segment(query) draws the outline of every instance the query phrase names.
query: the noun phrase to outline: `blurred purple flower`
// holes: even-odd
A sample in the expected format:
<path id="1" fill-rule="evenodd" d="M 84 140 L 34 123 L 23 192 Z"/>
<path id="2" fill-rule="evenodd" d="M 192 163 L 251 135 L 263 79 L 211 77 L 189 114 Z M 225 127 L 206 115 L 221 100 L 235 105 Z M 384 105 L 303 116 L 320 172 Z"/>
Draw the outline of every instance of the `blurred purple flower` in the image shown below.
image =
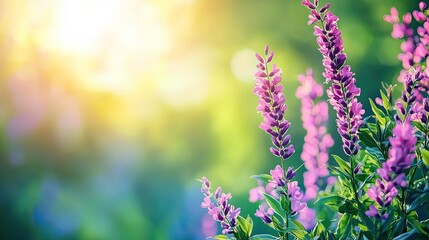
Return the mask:
<path id="1" fill-rule="evenodd" d="M 297 218 L 298 221 L 303 224 L 304 227 L 308 230 L 313 229 L 316 224 L 316 212 L 314 209 L 307 207 L 300 212 Z"/>
<path id="2" fill-rule="evenodd" d="M 326 102 L 315 102 L 315 100 L 323 95 L 323 87 L 315 81 L 312 70 L 308 69 L 306 75 L 300 75 L 299 78 L 301 85 L 296 91 L 296 95 L 301 101 L 301 109 L 303 126 L 306 131 L 306 135 L 304 139 L 303 152 L 302 150 L 301 158 L 304 162 L 307 170 L 304 174 L 304 185 L 306 188 L 306 199 L 311 199 L 316 197 L 318 189 L 317 182 L 320 177 L 324 177 L 328 175 L 327 163 L 329 158 L 328 153 L 329 148 L 333 146 L 334 142 L 330 134 L 327 133 L 326 127 L 328 120 L 328 106 Z"/>
<path id="3" fill-rule="evenodd" d="M 282 72 L 274 63 L 271 72 L 268 68 L 268 64 L 272 61 L 275 52 L 271 52 L 268 56 L 268 46 L 265 47 L 265 58 L 262 58 L 258 53 L 256 56 L 259 62 L 257 65 L 257 71 L 255 74 L 255 79 L 256 77 L 254 92 L 260 99 L 257 109 L 265 119 L 263 121 L 259 127 L 271 135 L 274 147 L 269 148 L 272 154 L 283 159 L 289 158 L 295 151 L 294 147 L 290 143 L 291 136 L 287 134 L 287 132 L 290 126 L 290 122 L 284 119 L 284 114 L 287 107 L 285 103 L 285 97 L 283 93 L 283 86 L 279 84 L 282 78 Z"/>
<path id="4" fill-rule="evenodd" d="M 392 24 L 393 27 L 392 34 L 393 39 L 403 39 L 404 41 L 401 45 L 402 53 L 398 54 L 398 59 L 401 60 L 404 69 L 401 72 L 398 78 L 399 83 L 405 81 L 405 76 L 410 68 L 420 65 L 427 65 L 429 53 L 428 49 L 429 43 L 429 16 L 424 12 L 428 9 L 426 3 L 420 1 L 419 6 L 420 10 L 415 10 L 411 13 L 405 13 L 402 18 L 402 22 L 400 22 L 399 14 L 396 8 L 392 7 L 390 11 L 390 15 L 385 15 L 384 18 L 385 21 Z M 420 80 L 419 86 L 414 90 L 419 103 L 420 102 L 424 94 L 429 88 L 429 79 Z M 419 25 L 416 32 L 414 30 L 411 26 L 411 23 L 413 18 L 417 21 Z"/>
<path id="5" fill-rule="evenodd" d="M 360 126 L 362 125 L 362 115 L 364 111 L 361 104 L 356 97 L 360 95 L 360 89 L 355 84 L 356 80 L 353 72 L 351 72 L 350 66 L 345 64 L 347 58 L 344 49 L 341 33 L 337 26 L 338 17 L 334 15 L 331 11 L 328 11 L 329 5 L 324 6 L 319 12 L 318 8 L 318 1 L 311 2 L 310 0 L 303 0 L 302 5 L 307 6 L 311 11 L 309 18 L 309 24 L 320 22 L 322 27 L 314 26 L 314 34 L 317 38 L 317 42 L 319 46 L 319 50 L 323 57 L 323 64 L 325 68 L 323 75 L 326 79 L 327 83 L 332 82 L 331 86 L 327 91 L 330 103 L 337 113 L 337 118 L 336 122 L 338 127 L 338 131 L 342 138 L 343 144 L 343 149 L 346 154 L 350 156 L 356 155 L 360 147 L 357 134 Z"/>

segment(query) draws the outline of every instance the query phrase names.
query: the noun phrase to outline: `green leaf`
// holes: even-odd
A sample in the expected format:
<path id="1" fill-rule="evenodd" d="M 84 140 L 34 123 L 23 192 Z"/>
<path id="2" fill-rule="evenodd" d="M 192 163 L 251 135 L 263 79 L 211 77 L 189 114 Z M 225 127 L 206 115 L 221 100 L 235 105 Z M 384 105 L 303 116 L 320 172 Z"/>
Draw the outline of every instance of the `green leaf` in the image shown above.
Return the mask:
<path id="1" fill-rule="evenodd" d="M 422 132 L 425 133 L 427 133 L 426 127 L 420 122 L 416 121 L 412 121 L 412 124 L 418 129 Z"/>
<path id="2" fill-rule="evenodd" d="M 402 232 L 405 227 L 406 222 L 404 217 L 400 217 L 398 222 L 397 222 L 395 227 L 393 231 L 393 234 L 394 236 L 399 234 L 402 233 Z"/>
<path id="3" fill-rule="evenodd" d="M 281 205 L 279 201 L 270 195 L 266 193 L 262 193 L 265 199 L 268 204 L 273 210 L 276 213 L 281 217 L 283 218 L 284 213 L 281 207 Z"/>
<path id="4" fill-rule="evenodd" d="M 265 183 L 267 183 L 272 180 L 272 176 L 268 174 L 262 174 L 258 175 L 252 175 L 251 178 L 257 180 L 259 180 Z"/>
<path id="5" fill-rule="evenodd" d="M 226 240 L 230 239 L 228 236 L 224 235 L 217 235 L 216 236 L 208 237 L 207 239 L 224 240 Z"/>
<path id="6" fill-rule="evenodd" d="M 344 214 L 339 221 L 338 224 L 336 231 L 336 235 L 340 237 L 339 240 L 348 239 L 346 238 L 350 235 L 351 229 L 351 218 L 349 214 Z"/>
<path id="7" fill-rule="evenodd" d="M 291 210 L 290 206 L 291 204 L 291 202 L 289 198 L 282 194 L 281 193 L 280 202 L 281 206 L 284 211 L 289 214 Z"/>
<path id="8" fill-rule="evenodd" d="M 371 147 L 367 147 L 365 150 L 370 154 L 380 161 L 385 161 L 385 159 L 381 151 L 377 148 Z"/>
<path id="9" fill-rule="evenodd" d="M 253 227 L 253 222 L 249 215 L 248 215 L 246 219 L 245 219 L 241 216 L 239 216 L 237 217 L 238 223 L 240 227 L 240 228 L 243 232 L 243 236 L 244 235 L 247 237 L 249 237 L 251 234 Z"/>
<path id="10" fill-rule="evenodd" d="M 376 120 L 384 126 L 385 126 L 387 121 L 384 114 L 375 104 L 372 100 L 373 99 L 369 99 L 371 107 L 372 110 L 375 116 Z"/>
<path id="11" fill-rule="evenodd" d="M 388 215 L 387 219 L 384 221 L 381 229 L 381 233 L 387 232 L 388 230 L 389 232 L 392 227 L 391 224 L 395 218 L 394 219 L 395 214 L 392 212 L 391 211 Z"/>
<path id="12" fill-rule="evenodd" d="M 275 216 L 272 216 L 272 222 L 273 220 L 272 224 L 274 225 L 272 225 L 275 230 L 282 233 L 285 232 L 285 226 L 281 223 L 279 221 Z"/>
<path id="13" fill-rule="evenodd" d="M 351 169 L 349 163 L 344 160 L 340 157 L 336 155 L 332 155 L 332 156 L 336 161 L 342 170 L 349 175 L 351 175 Z"/>
<path id="14" fill-rule="evenodd" d="M 347 213 L 353 215 L 357 214 L 359 212 L 358 208 L 355 207 L 351 201 L 347 200 L 346 200 L 344 204 L 339 207 L 338 211 L 341 213 Z"/>
<path id="15" fill-rule="evenodd" d="M 252 219 L 248 214 L 247 217 L 245 221 L 245 223 L 248 227 L 248 237 L 250 237 L 253 230 L 253 221 Z"/>
<path id="16" fill-rule="evenodd" d="M 333 205 L 338 206 L 343 203 L 345 199 L 343 197 L 334 195 L 333 196 L 329 196 L 320 198 L 317 200 L 316 200 L 315 204 L 326 205 Z"/>
<path id="17" fill-rule="evenodd" d="M 380 94 L 382 98 L 383 108 L 384 106 L 385 110 L 389 112 L 391 108 L 391 105 L 389 99 L 384 93 L 381 89 L 380 91 Z"/>
<path id="18" fill-rule="evenodd" d="M 351 177 L 350 175 L 344 172 L 341 168 L 334 166 L 328 165 L 328 167 L 331 171 L 333 175 L 339 176 L 343 179 L 350 179 Z"/>
<path id="19" fill-rule="evenodd" d="M 413 230 L 406 232 L 392 239 L 395 240 L 401 240 L 414 239 L 416 239 L 412 236 L 415 235 L 416 231 L 414 228 Z"/>
<path id="20" fill-rule="evenodd" d="M 309 234 L 304 230 L 291 230 L 291 233 L 298 239 L 307 239 L 307 237 L 305 237 Z"/>
<path id="21" fill-rule="evenodd" d="M 414 200 L 407 211 L 409 213 L 425 204 L 428 200 L 429 197 L 428 194 L 422 194 Z"/>
<path id="22" fill-rule="evenodd" d="M 357 191 L 358 192 L 369 182 L 373 183 L 376 180 L 372 180 L 372 179 L 375 174 L 376 173 L 371 173 L 373 174 L 369 174 L 360 185 Z M 356 174 L 355 176 L 357 179 L 358 175 L 362 175 L 360 174 Z"/>
<path id="23" fill-rule="evenodd" d="M 361 128 L 358 134 L 359 139 L 365 146 L 372 147 L 378 147 L 378 143 L 377 142 L 372 135 L 372 133 L 366 128 Z"/>
<path id="24" fill-rule="evenodd" d="M 305 227 L 297 220 L 296 219 L 292 219 L 291 222 L 300 230 L 306 231 Z"/>
<path id="25" fill-rule="evenodd" d="M 319 222 L 317 222 L 316 226 L 314 228 L 311 233 L 313 237 L 321 236 L 324 231 L 326 230 L 323 224 Z"/>
<path id="26" fill-rule="evenodd" d="M 279 238 L 277 237 L 272 235 L 266 234 L 257 234 L 259 235 L 255 235 L 249 238 L 251 240 L 275 240 Z"/>
<path id="27" fill-rule="evenodd" d="M 423 163 L 427 166 L 429 166 L 429 151 L 423 148 L 420 149 L 420 150 L 422 158 L 423 158 Z"/>
<path id="28" fill-rule="evenodd" d="M 374 232 L 375 228 L 374 224 L 371 218 L 368 217 L 365 213 L 365 211 L 361 210 L 363 211 L 359 211 L 358 214 L 360 218 L 364 225 L 368 227 L 369 231 L 370 232 L 365 231 L 364 234 L 367 238 L 371 239 L 375 238 L 370 234 Z M 370 236 L 372 237 L 369 237 Z"/>

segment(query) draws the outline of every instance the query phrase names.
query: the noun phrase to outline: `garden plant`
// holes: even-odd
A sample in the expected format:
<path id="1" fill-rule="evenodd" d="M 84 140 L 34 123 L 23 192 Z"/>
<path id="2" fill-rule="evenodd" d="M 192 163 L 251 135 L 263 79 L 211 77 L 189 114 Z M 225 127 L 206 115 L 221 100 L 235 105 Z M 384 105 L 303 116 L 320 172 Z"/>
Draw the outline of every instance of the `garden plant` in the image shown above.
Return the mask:
<path id="1" fill-rule="evenodd" d="M 274 230 L 267 234 L 252 234 L 253 219 L 239 215 L 241 209 L 230 204 L 231 194 L 223 193 L 221 188 L 213 188 L 206 177 L 201 178 L 204 200 L 201 205 L 221 225 L 222 233 L 212 239 L 425 239 L 429 239 L 429 99 L 428 95 L 429 85 L 429 7 L 422 1 L 414 12 L 403 14 L 402 20 L 396 8 L 391 8 L 390 14 L 384 16 L 384 20 L 393 26 L 392 37 L 403 41 L 398 57 L 404 68 L 399 74 L 398 83 L 393 85 L 383 84 L 379 97 L 373 100 L 369 99 L 370 109 L 364 109 L 359 97 L 361 92 L 359 82 L 348 64 L 337 16 L 329 10 L 330 4 L 320 5 L 318 0 L 304 0 L 300 3 L 310 11 L 308 26 L 313 25 L 319 52 L 323 58 L 325 85 L 320 84 L 316 81 L 313 71 L 309 70 L 299 78 L 301 85 L 295 93 L 300 100 L 303 126 L 307 133 L 304 139 L 303 150 L 300 154 L 305 170 L 302 184 L 294 180 L 297 170 L 288 165 L 288 160 L 295 152 L 293 137 L 287 133 L 292 124 L 285 118 L 286 107 L 284 94 L 293 94 L 284 90 L 281 84 L 282 70 L 273 63 L 275 53 L 266 46 L 263 55 L 256 54 L 257 62 L 254 93 L 259 98 L 257 110 L 264 118 L 259 127 L 271 137 L 272 145 L 269 150 L 280 161 L 269 173 L 251 176 L 257 181 L 258 186 L 250 191 L 250 200 L 260 204 L 254 215 Z M 341 138 L 343 153 L 330 154 L 329 149 L 335 144 L 327 129 L 329 104 L 335 109 L 337 130 Z M 400 88 L 403 94 L 397 99 L 393 99 L 392 88 Z M 325 86 L 329 102 L 320 101 Z"/>

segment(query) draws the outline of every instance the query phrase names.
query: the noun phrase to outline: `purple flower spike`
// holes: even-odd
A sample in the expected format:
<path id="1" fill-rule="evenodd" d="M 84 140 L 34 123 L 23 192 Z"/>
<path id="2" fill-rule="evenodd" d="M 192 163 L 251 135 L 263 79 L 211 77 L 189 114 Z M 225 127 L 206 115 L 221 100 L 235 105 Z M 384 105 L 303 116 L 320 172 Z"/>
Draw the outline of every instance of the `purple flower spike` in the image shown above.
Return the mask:
<path id="1" fill-rule="evenodd" d="M 222 228 L 222 234 L 231 234 L 235 232 L 235 228 L 237 224 L 237 217 L 239 216 L 241 209 L 237 208 L 227 202 L 231 198 L 231 194 L 222 193 L 222 190 L 219 186 L 216 190 L 214 194 L 210 192 L 210 183 L 207 178 L 203 177 L 201 181 L 202 183 L 201 191 L 205 195 L 204 200 L 201 205 L 202 208 L 207 208 L 209 213 L 213 218 L 215 220 L 219 222 Z"/>
<path id="2" fill-rule="evenodd" d="M 421 114 L 420 109 L 419 111 L 420 106 L 420 102 L 415 101 L 418 97 L 418 89 L 417 89 L 422 81 L 427 78 L 425 71 L 422 73 L 420 66 L 417 66 L 416 69 L 412 69 L 408 70 L 404 76 L 403 82 L 404 84 L 404 90 L 403 90 L 400 98 L 396 101 L 395 105 L 398 111 L 402 117 L 396 116 L 396 119 L 402 122 L 406 121 L 407 119 L 414 120 L 418 120 L 419 114 Z"/>
<path id="3" fill-rule="evenodd" d="M 307 170 L 304 174 L 304 185 L 306 188 L 306 199 L 311 199 L 316 197 L 318 189 L 317 182 L 320 177 L 326 177 L 329 173 L 327 166 L 327 164 L 329 157 L 328 152 L 329 148 L 333 146 L 334 142 L 330 134 L 327 133 L 328 113 L 328 104 L 323 101 L 316 102 L 315 100 L 323 95 L 323 87 L 315 81 L 312 70 L 308 69 L 306 75 L 300 75 L 299 78 L 301 85 L 296 91 L 296 95 L 301 101 L 301 109 L 303 126 L 306 131 L 305 142 L 303 146 L 303 150 L 301 156 Z"/>
<path id="4" fill-rule="evenodd" d="M 377 172 L 381 178 L 376 180 L 376 184 L 370 188 L 367 192 L 368 197 L 380 205 L 382 213 L 378 215 L 374 214 L 374 209 L 370 208 L 371 209 L 365 213 L 369 216 L 384 217 L 385 207 L 389 206 L 398 193 L 397 187 L 406 187 L 407 185 L 405 178 L 404 170 L 410 168 L 415 158 L 415 147 L 417 140 L 415 136 L 413 127 L 408 120 L 404 122 L 397 122 L 397 123 L 393 130 L 393 136 L 388 139 L 392 147 L 389 150 L 389 159 L 382 164 L 382 168 L 377 169 Z"/>
<path id="5" fill-rule="evenodd" d="M 396 8 L 391 8 L 390 15 L 385 15 L 384 20 L 393 25 L 392 36 L 395 39 L 403 39 L 403 43 L 401 45 L 402 52 L 398 55 L 398 58 L 402 63 L 404 69 L 400 73 L 398 77 L 398 82 L 402 82 L 407 79 L 408 70 L 413 67 L 425 65 L 427 66 L 428 62 L 429 53 L 428 49 L 429 45 L 429 18 L 426 11 L 427 7 L 426 3 L 420 1 L 419 6 L 420 11 L 416 10 L 411 13 L 405 13 L 402 18 L 402 22 L 400 21 L 399 14 Z M 417 99 L 420 104 L 423 97 L 429 89 L 429 79 L 424 77 L 414 91 Z M 410 26 L 413 18 L 417 21 L 418 27 L 414 29 Z"/>
<path id="6" fill-rule="evenodd" d="M 255 55 L 259 62 L 257 65 L 257 71 L 255 74 L 255 79 L 256 77 L 254 92 L 259 98 L 259 104 L 257 108 L 258 112 L 260 112 L 264 119 L 260 126 L 264 131 L 271 135 L 274 147 L 270 147 L 270 152 L 274 155 L 282 159 L 288 159 L 295 151 L 294 147 L 290 143 L 291 136 L 287 134 L 290 124 L 287 120 L 284 119 L 284 114 L 287 107 L 285 103 L 285 97 L 283 93 L 283 86 L 279 84 L 282 78 L 282 72 L 274 63 L 271 72 L 269 69 L 268 63 L 272 61 L 275 52 L 271 52 L 268 56 L 269 49 L 266 45 L 265 52 L 265 58 L 263 58 L 258 54 Z"/>
<path id="7" fill-rule="evenodd" d="M 350 156 L 356 155 L 360 147 L 357 135 L 359 129 L 362 124 L 362 115 L 364 111 L 361 104 L 356 97 L 360 95 L 360 89 L 355 84 L 356 80 L 353 73 L 349 65 L 345 65 L 346 60 L 341 33 L 337 26 L 338 17 L 334 15 L 331 11 L 327 11 L 329 6 L 324 7 L 324 12 L 318 11 L 317 7 L 314 9 L 308 6 L 310 1 L 303 1 L 302 4 L 311 10 L 310 19 L 310 24 L 320 22 L 322 27 L 314 26 L 314 34 L 317 38 L 317 42 L 319 46 L 319 50 L 323 57 L 323 64 L 325 68 L 323 75 L 326 79 L 327 83 L 331 83 L 330 87 L 327 91 L 330 103 L 337 113 L 337 118 L 336 122 L 338 127 L 338 132 L 341 136 L 343 141 L 343 148 L 345 153 Z M 318 19 L 313 22 L 312 19 Z"/>

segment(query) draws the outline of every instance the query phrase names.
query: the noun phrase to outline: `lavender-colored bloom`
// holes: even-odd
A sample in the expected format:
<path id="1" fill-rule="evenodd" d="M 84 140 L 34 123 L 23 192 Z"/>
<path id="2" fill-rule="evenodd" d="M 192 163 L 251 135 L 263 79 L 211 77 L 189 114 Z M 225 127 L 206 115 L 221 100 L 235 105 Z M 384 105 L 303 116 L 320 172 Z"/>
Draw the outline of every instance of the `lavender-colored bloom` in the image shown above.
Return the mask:
<path id="1" fill-rule="evenodd" d="M 392 147 L 389 150 L 389 159 L 382 165 L 387 165 L 382 167 L 388 169 L 389 171 L 398 175 L 406 169 L 410 168 L 415 157 L 414 151 L 417 140 L 414 134 L 413 126 L 407 121 L 403 123 L 397 123 L 393 130 L 393 136 L 388 139 Z"/>
<path id="2" fill-rule="evenodd" d="M 278 165 L 272 170 L 270 170 L 270 173 L 272 178 L 272 182 L 276 184 L 277 186 L 281 187 L 286 185 L 286 181 L 284 177 L 284 170 Z"/>
<path id="3" fill-rule="evenodd" d="M 303 126 L 306 131 L 306 135 L 304 139 L 303 152 L 302 150 L 301 158 L 304 162 L 307 170 L 304 174 L 304 185 L 306 188 L 306 199 L 311 199 L 316 197 L 318 189 L 317 182 L 319 178 L 329 175 L 327 164 L 329 157 L 328 152 L 329 148 L 333 146 L 334 142 L 330 134 L 328 134 L 326 126 L 328 121 L 328 106 L 326 102 L 315 102 L 316 99 L 320 98 L 323 94 L 323 87 L 315 81 L 312 70 L 308 69 L 306 75 L 300 75 L 299 78 L 301 85 L 296 91 L 296 95 L 301 101 L 301 110 Z"/>
<path id="4" fill-rule="evenodd" d="M 307 204 L 306 202 L 302 201 L 301 200 L 303 196 L 297 181 L 292 181 L 294 182 L 289 182 L 287 183 L 288 191 L 288 196 L 291 202 L 291 210 L 292 210 L 291 214 L 292 216 L 302 211 L 306 208 Z"/>
<path id="5" fill-rule="evenodd" d="M 344 52 L 343 42 L 340 31 L 337 26 L 338 17 L 334 15 L 331 11 L 328 11 L 329 5 L 324 6 L 319 12 L 318 7 L 318 1 L 311 2 L 310 0 L 303 0 L 302 5 L 307 6 L 311 11 L 309 24 L 320 22 L 322 27 L 314 26 L 314 34 L 317 38 L 317 42 L 319 46 L 319 50 L 323 57 L 323 64 L 325 68 L 323 75 L 326 79 L 327 83 L 331 82 L 331 85 L 327 91 L 330 103 L 337 113 L 337 118 L 336 122 L 338 127 L 338 131 L 342 138 L 344 151 L 347 155 L 352 156 L 357 154 L 360 147 L 357 134 L 359 129 L 362 124 L 362 115 L 364 111 L 361 104 L 356 97 L 360 95 L 360 89 L 355 84 L 356 80 L 350 66 L 345 64 L 347 56 Z"/>
<path id="6" fill-rule="evenodd" d="M 209 213 L 213 218 L 215 220 L 219 222 L 222 228 L 222 234 L 231 234 L 235 232 L 235 228 L 237 224 L 237 218 L 240 213 L 241 208 L 236 208 L 232 205 L 228 203 L 229 199 L 231 198 L 231 194 L 222 193 L 222 190 L 219 186 L 216 190 L 214 194 L 210 192 L 210 183 L 207 178 L 203 177 L 201 181 L 202 183 L 201 192 L 205 195 L 204 200 L 201 205 L 202 208 L 207 208 Z"/>
<path id="7" fill-rule="evenodd" d="M 264 187 L 261 182 L 259 182 L 259 186 L 255 188 L 250 189 L 249 194 L 249 201 L 252 202 L 256 202 L 262 200 L 264 200 L 262 193 L 266 193 L 276 198 L 278 198 L 278 195 L 276 191 L 277 184 L 273 182 L 268 182 Z"/>
<path id="8" fill-rule="evenodd" d="M 313 229 L 316 224 L 316 212 L 314 209 L 307 207 L 300 212 L 297 218 L 298 221 L 303 224 L 304 227 L 308 230 Z"/>
<path id="9" fill-rule="evenodd" d="M 368 197 L 380 205 L 382 213 L 376 216 L 384 216 L 385 211 L 385 207 L 389 206 L 398 193 L 397 187 L 406 187 L 407 183 L 405 179 L 404 169 L 405 170 L 410 168 L 415 157 L 415 147 L 417 140 L 414 134 L 414 129 L 408 120 L 404 122 L 397 122 L 397 123 L 393 130 L 393 136 L 388 139 L 392 147 L 389 150 L 389 159 L 382 164 L 382 168 L 377 169 L 377 173 L 382 178 L 376 180 L 376 184 L 370 188 L 367 192 Z M 367 213 L 368 216 L 374 216 L 374 210 L 370 209 Z"/>
<path id="10" fill-rule="evenodd" d="M 272 60 L 275 52 L 271 52 L 268 56 L 268 46 L 265 47 L 265 58 L 262 58 L 258 53 L 256 56 L 259 62 L 257 65 L 257 71 L 255 74 L 255 79 L 256 77 L 254 92 L 259 98 L 259 104 L 257 108 L 264 118 L 263 122 L 262 122 L 259 127 L 271 135 L 274 147 L 269 148 L 272 154 L 283 159 L 289 158 L 295 151 L 294 147 L 290 143 L 291 136 L 287 134 L 287 132 L 290 126 L 290 122 L 284 119 L 284 113 L 287 108 L 285 102 L 285 97 L 283 93 L 283 86 L 279 84 L 282 78 L 282 72 L 274 63 L 271 72 L 268 65 Z"/>
<path id="11" fill-rule="evenodd" d="M 272 209 L 268 207 L 268 208 L 266 211 L 262 205 L 260 205 L 258 210 L 256 210 L 255 216 L 259 217 L 264 223 L 268 224 L 272 222 L 272 221 L 271 217 L 274 213 Z"/>
<path id="12" fill-rule="evenodd" d="M 402 53 L 398 54 L 398 59 L 401 60 L 404 69 L 400 73 L 397 81 L 402 82 L 406 79 L 405 75 L 407 75 L 407 70 L 415 66 L 423 65 L 427 65 L 429 60 L 428 58 L 429 54 L 428 48 L 429 46 L 429 16 L 424 12 L 428 9 L 426 3 L 420 1 L 419 7 L 420 11 L 416 10 L 411 13 L 405 13 L 402 18 L 402 22 L 400 22 L 399 14 L 396 8 L 392 7 L 390 11 L 390 15 L 384 15 L 384 21 L 393 24 L 392 37 L 396 39 L 403 39 L 404 41 L 401 45 Z M 429 87 L 429 78 L 425 78 L 419 82 L 419 86 L 414 91 L 419 103 L 423 97 L 423 93 L 428 91 Z M 411 26 L 411 24 L 413 17 L 417 21 L 419 25 L 415 31 Z"/>
<path id="13" fill-rule="evenodd" d="M 403 90 L 400 98 L 396 101 L 395 105 L 399 113 L 396 115 L 396 119 L 402 122 L 406 121 L 408 119 L 417 120 L 419 113 L 418 108 L 420 107 L 420 103 L 416 101 L 418 92 L 415 91 L 418 87 L 423 78 L 424 79 L 427 78 L 425 71 L 422 73 L 420 66 L 417 66 L 416 69 L 412 69 L 408 70 L 404 76 L 404 81 L 403 79 L 404 86 L 404 90 Z"/>

